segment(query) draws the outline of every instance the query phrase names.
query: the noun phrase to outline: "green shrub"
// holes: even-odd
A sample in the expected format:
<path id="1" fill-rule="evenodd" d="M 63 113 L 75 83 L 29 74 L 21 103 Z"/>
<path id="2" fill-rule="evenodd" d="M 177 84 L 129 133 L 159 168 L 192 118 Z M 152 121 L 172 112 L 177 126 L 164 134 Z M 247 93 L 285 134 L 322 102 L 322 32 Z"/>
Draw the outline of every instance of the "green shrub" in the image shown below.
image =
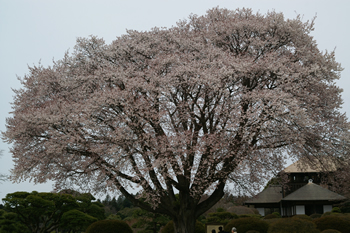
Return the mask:
<path id="1" fill-rule="evenodd" d="M 312 221 L 312 218 L 310 216 L 304 215 L 296 215 L 291 218 L 296 218 L 309 221 Z"/>
<path id="2" fill-rule="evenodd" d="M 350 224 L 349 217 L 339 214 L 335 215 L 332 215 L 324 216 L 320 218 L 314 220 L 314 222 L 319 230 L 323 231 L 328 229 L 332 229 L 337 230 L 343 233 L 349 233 L 350 231 Z"/>
<path id="3" fill-rule="evenodd" d="M 281 217 L 280 213 L 276 212 L 271 213 L 279 218 Z"/>
<path id="4" fill-rule="evenodd" d="M 313 213 L 315 214 L 310 215 L 311 220 L 312 219 L 316 219 L 321 217 L 323 215 L 321 214 Z"/>
<path id="5" fill-rule="evenodd" d="M 270 225 L 271 225 L 276 222 L 280 220 L 280 218 L 274 218 L 272 219 L 264 219 L 265 223 L 266 222 Z"/>
<path id="6" fill-rule="evenodd" d="M 340 233 L 342 232 L 332 229 L 328 229 L 321 232 L 322 233 Z"/>
<path id="7" fill-rule="evenodd" d="M 250 230 L 254 230 L 259 232 L 262 233 L 267 233 L 269 227 L 268 223 L 258 218 L 254 217 L 244 217 L 242 218 L 236 219 L 229 222 L 225 227 L 225 231 L 231 232 L 232 227 L 236 227 L 238 233 L 244 233 Z"/>
<path id="8" fill-rule="evenodd" d="M 322 217 L 331 215 L 333 213 L 329 212 L 326 212 L 322 214 Z"/>
<path id="9" fill-rule="evenodd" d="M 2 210 L 0 210 L 0 233 L 29 233 L 31 232 L 25 225 L 18 221 L 18 215 L 15 213 L 9 212 L 8 214 L 6 211 Z"/>
<path id="10" fill-rule="evenodd" d="M 339 205 L 340 208 L 342 213 L 350 213 L 350 200 L 347 201 L 340 204 Z"/>
<path id="11" fill-rule="evenodd" d="M 236 214 L 228 212 L 215 212 L 213 213 L 209 213 L 207 218 L 206 219 L 206 223 L 219 223 L 225 225 L 231 220 L 233 219 L 237 219 L 239 217 Z"/>
<path id="12" fill-rule="evenodd" d="M 264 219 L 270 219 L 281 218 L 279 217 L 274 214 L 269 214 L 265 216 L 264 215 Z"/>
<path id="13" fill-rule="evenodd" d="M 174 233 L 174 226 L 173 221 L 169 221 L 161 230 L 160 232 L 163 233 Z M 193 233 L 205 233 L 205 225 L 199 221 L 196 221 L 195 230 L 195 232 Z"/>
<path id="14" fill-rule="evenodd" d="M 277 221 L 271 224 L 269 228 L 268 233 L 316 233 L 320 232 L 316 229 L 316 225 L 311 221 L 296 217 L 291 217 L 293 218 L 286 218 L 280 219 Z"/>
<path id="15" fill-rule="evenodd" d="M 119 220 L 101 220 L 93 223 L 87 228 L 86 233 L 115 233 L 116 231 L 116 229 L 118 233 L 133 233 L 132 229 L 130 227 L 126 222 Z"/>
<path id="16" fill-rule="evenodd" d="M 331 209 L 333 210 L 330 212 L 335 213 L 341 213 L 341 209 L 339 207 L 335 207 Z"/>
<path id="17" fill-rule="evenodd" d="M 337 215 L 341 215 L 341 213 L 335 212 L 324 212 L 326 213 L 322 214 L 322 217 L 326 216 Z"/>
<path id="18" fill-rule="evenodd" d="M 68 211 L 63 214 L 61 220 L 61 231 L 62 229 L 69 230 L 75 232 L 80 232 L 85 230 L 90 225 L 94 222 L 98 220 L 98 219 L 80 211 L 76 209 L 75 209 Z"/>
<path id="19" fill-rule="evenodd" d="M 205 233 L 205 226 L 202 222 L 198 221 L 196 221 L 195 229 L 195 233 Z"/>

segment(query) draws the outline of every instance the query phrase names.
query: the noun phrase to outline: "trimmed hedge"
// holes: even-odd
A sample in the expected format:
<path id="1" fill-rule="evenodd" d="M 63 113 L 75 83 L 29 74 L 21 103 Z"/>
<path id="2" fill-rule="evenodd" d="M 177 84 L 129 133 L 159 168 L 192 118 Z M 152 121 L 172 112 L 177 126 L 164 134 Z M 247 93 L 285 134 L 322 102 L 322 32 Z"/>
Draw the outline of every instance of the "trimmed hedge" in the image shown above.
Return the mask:
<path id="1" fill-rule="evenodd" d="M 319 232 L 316 228 L 316 226 L 312 221 L 301 218 L 295 217 L 291 217 L 293 218 L 280 219 L 277 221 L 271 224 L 269 228 L 268 233 L 319 233 Z"/>
<path id="2" fill-rule="evenodd" d="M 113 219 L 115 220 L 102 220 L 92 223 L 87 229 L 85 233 L 116 233 L 114 232 L 123 233 L 133 233 L 133 231 L 127 223 L 123 221 Z"/>
<path id="3" fill-rule="evenodd" d="M 322 231 L 329 229 L 332 229 L 340 231 L 342 233 L 349 233 L 350 231 L 350 218 L 340 214 L 336 214 L 338 215 L 330 215 L 324 216 L 320 218 L 314 220 L 314 222 L 317 226 L 318 229 Z"/>
<path id="4" fill-rule="evenodd" d="M 268 223 L 258 218 L 254 217 L 245 217 L 237 219 L 236 219 L 229 222 L 225 227 L 225 231 L 230 232 L 231 232 L 232 227 L 236 227 L 237 231 L 237 232 L 241 233 L 245 233 L 245 232 L 254 230 L 259 232 L 262 233 L 267 233 L 269 227 Z"/>

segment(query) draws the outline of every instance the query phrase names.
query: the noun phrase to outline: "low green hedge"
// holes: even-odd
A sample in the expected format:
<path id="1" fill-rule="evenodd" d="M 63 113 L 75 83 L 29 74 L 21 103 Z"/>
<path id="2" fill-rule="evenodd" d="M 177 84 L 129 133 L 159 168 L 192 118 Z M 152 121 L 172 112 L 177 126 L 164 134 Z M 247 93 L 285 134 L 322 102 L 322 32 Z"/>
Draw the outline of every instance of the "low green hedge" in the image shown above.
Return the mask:
<path id="1" fill-rule="evenodd" d="M 322 231 L 329 229 L 332 229 L 340 231 L 342 233 L 349 233 L 350 231 L 350 217 L 340 214 L 336 214 L 338 215 L 327 215 L 320 218 L 314 220 L 314 222 L 317 226 L 318 229 Z"/>
<path id="2" fill-rule="evenodd" d="M 86 233 L 116 233 L 114 232 L 123 233 L 133 233 L 133 231 L 127 223 L 123 221 L 114 219 L 115 220 L 103 220 L 97 221 L 93 223 L 89 226 L 85 232 Z"/>
<path id="3" fill-rule="evenodd" d="M 316 229 L 316 226 L 312 221 L 301 218 L 295 217 L 291 217 L 293 218 L 286 218 L 280 219 L 277 221 L 271 224 L 269 227 L 268 233 L 319 233 L 319 230 Z"/>

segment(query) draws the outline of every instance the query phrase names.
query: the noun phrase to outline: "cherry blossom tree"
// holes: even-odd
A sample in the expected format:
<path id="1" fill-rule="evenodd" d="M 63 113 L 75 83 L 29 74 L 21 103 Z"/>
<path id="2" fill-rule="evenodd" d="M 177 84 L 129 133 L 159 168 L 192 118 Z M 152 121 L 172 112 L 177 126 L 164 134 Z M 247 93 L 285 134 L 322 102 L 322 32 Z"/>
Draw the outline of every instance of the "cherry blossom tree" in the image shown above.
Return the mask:
<path id="1" fill-rule="evenodd" d="M 96 37 L 78 39 L 74 52 L 55 62 L 52 67 L 30 66 L 30 73 L 21 79 L 23 88 L 15 91 L 12 116 L 7 119 L 7 128 L 2 137 L 13 146 L 11 150 L 15 163 L 12 178 L 18 181 L 30 179 L 36 182 L 55 181 L 57 189 L 75 186 L 95 191 L 118 190 L 125 196 L 144 209 L 169 216 L 173 219 L 176 233 L 194 232 L 195 220 L 224 196 L 224 187 L 233 182 L 235 188 L 259 184 L 273 171 L 281 169 L 287 155 L 297 158 L 317 156 L 334 156 L 344 145 L 344 138 L 348 138 L 348 124 L 345 115 L 339 112 L 342 102 L 340 94 L 341 90 L 334 82 L 340 77 L 341 65 L 335 61 L 334 52 L 320 52 L 315 41 L 310 34 L 314 25 L 313 21 L 302 22 L 300 17 L 285 20 L 282 13 L 270 12 L 265 15 L 255 14 L 249 9 L 230 10 L 216 8 L 209 10 L 205 16 L 192 15 L 171 28 L 155 28 L 147 32 L 129 31 L 108 45 L 103 40 Z M 140 192 L 139 196 L 131 195 L 134 188 Z"/>

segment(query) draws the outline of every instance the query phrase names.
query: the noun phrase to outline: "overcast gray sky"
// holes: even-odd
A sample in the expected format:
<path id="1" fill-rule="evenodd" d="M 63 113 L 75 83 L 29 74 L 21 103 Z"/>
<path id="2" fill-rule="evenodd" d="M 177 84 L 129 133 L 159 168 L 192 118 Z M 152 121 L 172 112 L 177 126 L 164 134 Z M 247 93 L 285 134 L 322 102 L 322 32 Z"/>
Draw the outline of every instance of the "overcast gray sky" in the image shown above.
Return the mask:
<path id="1" fill-rule="evenodd" d="M 342 73 L 342 77 L 338 84 L 343 90 L 343 112 L 350 114 L 350 40 L 350 1 L 346 0 L 220 0 L 178 0 L 174 1 L 162 0 L 58 0 L 0 0 L 0 77 L 1 81 L 0 88 L 0 130 L 5 131 L 5 119 L 10 116 L 11 106 L 13 95 L 11 88 L 18 89 L 20 84 L 16 77 L 28 73 L 28 65 L 38 64 L 39 60 L 45 66 L 51 65 L 53 59 L 57 60 L 62 58 L 64 54 L 69 48 L 72 52 L 77 37 L 86 37 L 93 35 L 104 38 L 108 44 L 118 36 L 125 34 L 126 29 L 131 29 L 145 31 L 155 27 L 170 27 L 181 19 L 185 19 L 191 14 L 203 15 L 209 9 L 217 6 L 230 9 L 243 8 L 251 8 L 256 12 L 264 13 L 273 9 L 278 12 L 283 12 L 286 18 L 295 18 L 297 14 L 303 15 L 303 21 L 310 20 L 317 15 L 315 30 L 312 34 L 319 45 L 319 49 L 323 51 L 336 49 L 336 59 L 345 69 Z M 47 192 L 52 190 L 52 183 L 38 185 L 28 182 L 13 184 L 9 182 L 0 183 L 0 200 L 8 193 L 19 191 L 35 191 Z M 7 144 L 0 140 L 0 149 L 4 150 L 3 155 L 0 159 L 0 173 L 8 174 L 13 165 Z"/>

